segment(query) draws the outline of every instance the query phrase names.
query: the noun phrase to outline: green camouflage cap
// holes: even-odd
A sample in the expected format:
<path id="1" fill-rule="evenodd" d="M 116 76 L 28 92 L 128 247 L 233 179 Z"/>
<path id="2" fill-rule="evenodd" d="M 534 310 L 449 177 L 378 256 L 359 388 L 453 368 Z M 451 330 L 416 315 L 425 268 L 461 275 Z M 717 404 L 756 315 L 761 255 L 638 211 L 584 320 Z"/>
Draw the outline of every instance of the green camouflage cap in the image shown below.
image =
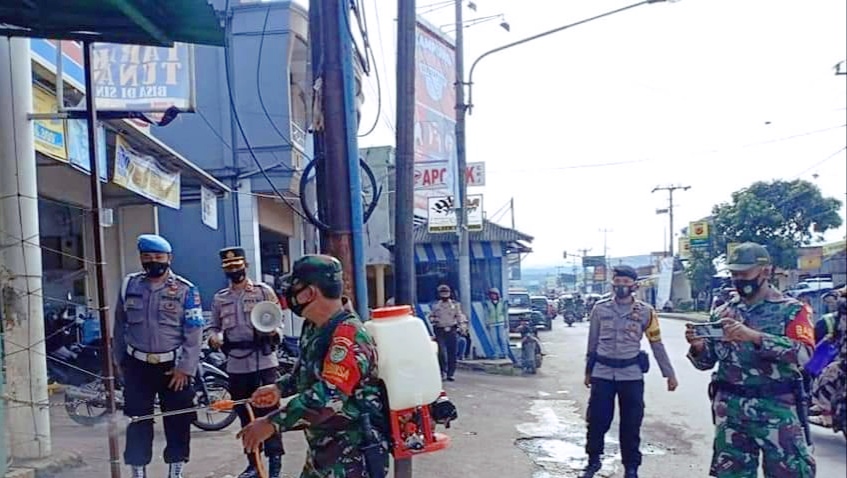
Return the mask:
<path id="1" fill-rule="evenodd" d="M 339 284 L 343 281 L 343 275 L 341 262 L 337 259 L 331 256 L 313 254 L 304 256 L 294 262 L 289 280 L 291 285 L 301 284 L 306 285 L 331 286 Z"/>
<path id="2" fill-rule="evenodd" d="M 745 271 L 756 267 L 770 264 L 771 260 L 770 256 L 765 247 L 759 244 L 751 242 L 747 242 L 737 246 L 731 253 L 727 262 L 727 268 L 731 271 L 736 272 Z"/>

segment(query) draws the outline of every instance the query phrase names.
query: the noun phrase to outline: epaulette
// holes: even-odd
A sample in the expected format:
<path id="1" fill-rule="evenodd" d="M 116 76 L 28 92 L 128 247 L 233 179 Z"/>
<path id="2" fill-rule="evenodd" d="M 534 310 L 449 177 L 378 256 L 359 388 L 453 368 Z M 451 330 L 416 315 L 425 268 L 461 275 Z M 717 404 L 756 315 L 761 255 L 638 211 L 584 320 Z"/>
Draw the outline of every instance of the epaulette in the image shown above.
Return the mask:
<path id="1" fill-rule="evenodd" d="M 178 281 L 191 288 L 195 288 L 194 284 L 180 275 L 174 274 L 174 278 L 177 282 Z"/>
<path id="2" fill-rule="evenodd" d="M 612 298 L 610 297 L 608 298 L 601 299 L 594 303 L 595 306 L 608 303 L 612 301 Z"/>
<path id="3" fill-rule="evenodd" d="M 227 287 L 225 288 L 223 288 L 217 291 L 214 295 L 216 297 L 220 295 L 223 295 L 229 292 L 229 288 Z"/>

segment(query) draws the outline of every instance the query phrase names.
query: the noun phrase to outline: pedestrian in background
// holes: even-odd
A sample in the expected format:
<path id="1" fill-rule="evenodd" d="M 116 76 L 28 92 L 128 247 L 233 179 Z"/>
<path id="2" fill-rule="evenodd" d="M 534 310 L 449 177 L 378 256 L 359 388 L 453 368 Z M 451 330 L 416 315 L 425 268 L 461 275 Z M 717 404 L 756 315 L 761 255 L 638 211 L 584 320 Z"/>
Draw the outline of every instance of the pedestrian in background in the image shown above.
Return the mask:
<path id="1" fill-rule="evenodd" d="M 229 247 L 220 250 L 221 267 L 229 282 L 229 286 L 217 292 L 214 297 L 211 309 L 209 345 L 215 348 L 221 348 L 227 356 L 226 369 L 229 376 L 229 391 L 233 400 L 247 399 L 261 386 L 276 383 L 278 376 L 277 369 L 279 365 L 276 350 L 282 335 L 281 327 L 271 334 L 260 333 L 252 325 L 251 312 L 256 304 L 263 302 L 279 303 L 276 293 L 271 287 L 261 282 L 254 282 L 247 277 L 248 264 L 242 247 Z M 281 435 L 277 433 L 268 438 L 263 444 L 264 452 L 268 459 L 268 478 L 279 478 L 282 471 L 282 458 L 284 451 Z M 258 465 L 254 454 L 246 453 L 248 465 L 238 478 L 258 478 Z M 242 427 L 251 421 L 245 406 L 238 406 L 237 411 Z M 263 416 L 269 413 L 272 409 L 255 408 L 255 416 Z"/>
<path id="2" fill-rule="evenodd" d="M 503 359 L 510 355 L 509 342 L 508 315 L 505 302 L 501 300 L 500 291 L 496 288 L 491 288 L 488 292 L 488 300 L 484 303 L 485 317 L 487 330 L 494 352 L 495 358 Z"/>
<path id="3" fill-rule="evenodd" d="M 613 269 L 613 298 L 598 301 L 591 311 L 585 379 L 585 385 L 590 388 L 586 450 L 589 460 L 584 476 L 590 478 L 601 469 L 601 457 L 604 451 L 604 438 L 613 420 L 616 395 L 620 405 L 620 426 L 619 435 L 622 460 L 625 470 L 625 478 L 637 478 L 637 472 L 642 460 L 640 449 L 640 430 L 644 414 L 644 384 L 643 375 L 649 370 L 649 355 L 640 349 L 642 337 L 646 336 L 663 375 L 667 380 L 667 390 L 674 391 L 678 386 L 673 368 L 662 342 L 657 312 L 650 305 L 632 297 L 636 290 L 637 273 L 631 266 L 620 265 Z"/>
<path id="4" fill-rule="evenodd" d="M 437 289 L 439 299 L 433 306 L 429 315 L 438 345 L 439 361 L 442 377 L 448 381 L 454 381 L 457 355 L 457 342 L 459 330 L 467 327 L 467 320 L 461 310 L 460 304 L 451 298 L 451 288 L 445 284 L 441 284 Z"/>
<path id="5" fill-rule="evenodd" d="M 194 406 L 194 392 L 191 381 L 198 367 L 204 322 L 199 293 L 195 285 L 171 271 L 172 249 L 170 243 L 161 236 L 146 234 L 138 237 L 137 246 L 143 271 L 127 275 L 123 280 L 115 311 L 113 346 L 114 358 L 124 378 L 124 414 L 131 417 L 153 414 L 156 395 L 163 412 L 188 409 Z M 183 478 L 183 469 L 190 456 L 190 427 L 197 414 L 186 413 L 163 417 L 166 442 L 163 459 L 169 466 L 168 478 Z M 132 423 L 127 427 L 124 460 L 131 468 L 131 478 L 147 478 L 146 467 L 152 459 L 153 423 L 151 419 Z"/>
<path id="6" fill-rule="evenodd" d="M 717 364 L 718 368 L 709 387 L 715 426 L 715 434 L 710 475 L 721 478 L 754 477 L 758 474 L 760 454 L 763 458 L 763 470 L 766 477 L 810 478 L 815 476 L 816 466 L 800 417 L 804 415 L 802 370 L 814 350 L 814 334 L 807 307 L 796 300 L 785 296 L 769 284 L 772 271 L 770 256 L 764 247 L 755 243 L 743 243 L 730 254 L 727 265 L 740 300 L 726 304 L 715 311 L 723 326 L 723 338 L 702 338 L 695 335 L 693 325 L 687 325 L 686 338 L 690 345 L 688 357 L 697 370 L 710 370 Z"/>

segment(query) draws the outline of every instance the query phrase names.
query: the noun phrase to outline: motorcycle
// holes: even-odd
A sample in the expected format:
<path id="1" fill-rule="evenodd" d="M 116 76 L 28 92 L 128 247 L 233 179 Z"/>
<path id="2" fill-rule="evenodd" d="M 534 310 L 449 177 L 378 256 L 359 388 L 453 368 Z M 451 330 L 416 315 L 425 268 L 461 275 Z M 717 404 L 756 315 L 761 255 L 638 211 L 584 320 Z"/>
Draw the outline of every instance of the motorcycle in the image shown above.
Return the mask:
<path id="1" fill-rule="evenodd" d="M 299 337 L 284 336 L 277 348 L 277 356 L 279 364 L 278 369 L 281 374 L 291 373 L 298 358 L 300 353 L 299 348 Z"/>
<path id="2" fill-rule="evenodd" d="M 65 390 L 65 410 L 74 422 L 86 426 L 93 426 L 104 421 L 108 413 L 107 395 L 104 384 L 99 378 L 93 380 L 89 379 L 86 383 L 68 385 Z M 195 390 L 195 407 L 207 407 L 212 403 L 219 400 L 230 399 L 230 393 L 228 389 L 228 374 L 221 369 L 225 358 L 221 359 L 222 354 L 208 349 L 203 349 L 202 356 L 192 383 Z M 225 429 L 238 417 L 234 410 L 222 411 L 207 409 L 198 413 L 192 423 L 197 428 L 207 431 L 217 431 Z M 122 380 L 116 380 L 115 403 L 117 410 L 122 410 L 124 405 Z M 100 370 L 99 365 L 87 373 L 95 375 Z M 154 406 L 159 406 L 158 398 Z"/>
<path id="3" fill-rule="evenodd" d="M 569 327 L 573 327 L 573 323 L 576 321 L 576 317 L 574 312 L 569 310 L 564 312 L 564 321 Z"/>

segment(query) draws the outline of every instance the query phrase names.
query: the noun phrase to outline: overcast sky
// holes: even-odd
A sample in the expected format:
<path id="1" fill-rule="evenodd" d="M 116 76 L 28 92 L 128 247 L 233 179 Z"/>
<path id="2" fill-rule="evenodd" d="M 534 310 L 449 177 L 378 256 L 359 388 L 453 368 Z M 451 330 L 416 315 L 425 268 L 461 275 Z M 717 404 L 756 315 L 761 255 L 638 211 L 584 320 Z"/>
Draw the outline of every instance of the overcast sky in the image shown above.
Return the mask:
<path id="1" fill-rule="evenodd" d="M 847 13 L 844 0 L 686 0 L 648 5 L 570 29 L 483 59 L 475 73 L 473 114 L 468 118 L 468 161 L 486 161 L 487 184 L 481 191 L 489 217 L 514 196 L 517 228 L 535 238 L 525 266 L 563 265 L 562 252 L 592 247 L 591 253 L 603 254 L 603 228 L 608 229 L 609 256 L 645 254 L 667 248 L 667 215 L 656 215 L 656 209 L 667 206 L 667 192 L 650 193 L 656 185 L 677 184 L 692 186 L 689 191 L 676 193 L 676 229 L 709 214 L 713 204 L 728 200 L 731 193 L 757 180 L 804 178 L 817 183 L 828 197 L 847 198 L 847 118 L 847 76 L 835 76 L 833 66 L 847 58 Z M 465 29 L 466 69 L 481 52 L 511 41 L 629 4 L 618 0 L 476 0 L 478 12 L 465 9 L 465 19 L 503 13 L 511 26 L 509 34 L 491 22 Z M 384 117 L 374 133 L 360 140 L 360 146 L 394 145 L 395 88 L 396 0 L 364 0 L 382 84 Z M 362 124 L 369 125 L 376 113 L 375 81 L 368 79 Z M 434 25 L 453 22 L 453 8 L 445 8 L 425 15 Z M 843 239 L 845 227 L 827 234 L 828 239 Z M 497 222 L 509 225 L 508 212 Z M 420 7 L 436 0 L 417 0 Z"/>

